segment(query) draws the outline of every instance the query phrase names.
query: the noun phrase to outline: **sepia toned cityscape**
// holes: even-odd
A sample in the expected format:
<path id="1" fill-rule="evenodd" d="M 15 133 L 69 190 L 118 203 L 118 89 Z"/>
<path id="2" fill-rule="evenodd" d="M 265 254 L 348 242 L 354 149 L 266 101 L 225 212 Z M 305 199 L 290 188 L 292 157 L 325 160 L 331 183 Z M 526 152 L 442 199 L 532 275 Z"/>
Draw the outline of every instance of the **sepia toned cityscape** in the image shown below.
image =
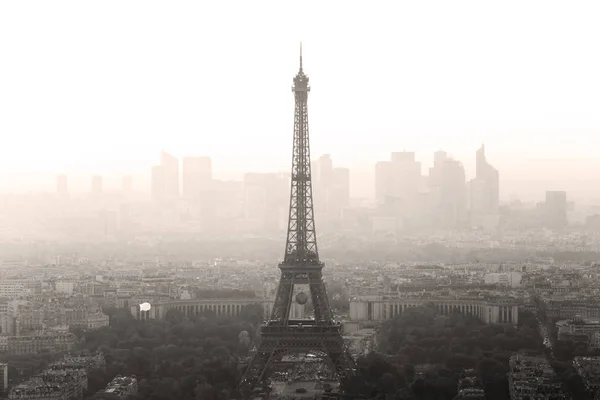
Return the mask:
<path id="1" fill-rule="evenodd" d="M 311 88 L 328 85 L 328 79 L 310 80 L 321 73 L 305 51 L 311 44 L 301 42 L 294 52 L 291 90 L 277 86 L 276 101 L 290 108 L 286 146 L 229 143 L 231 166 L 245 150 L 249 157 L 290 160 L 288 166 L 266 172 L 259 160 L 238 179 L 225 179 L 213 167 L 214 154 L 156 151 L 155 165 L 136 164 L 141 158 L 132 153 L 129 165 L 145 174 L 129 173 L 119 165 L 120 188 L 105 184 L 105 174 L 88 174 L 83 156 L 64 172 L 42 167 L 54 190 L 41 190 L 36 183 L 24 182 L 25 191 L 8 189 L 0 193 L 0 400 L 227 400 L 233 399 L 492 400 L 600 400 L 600 200 L 561 188 L 562 181 L 529 180 L 529 192 L 522 197 L 505 188 L 503 174 L 492 154 L 501 154 L 485 141 L 467 143 L 472 150 L 469 161 L 441 149 L 429 155 L 394 142 L 378 144 L 390 157 L 374 161 L 359 184 L 352 166 L 336 158 L 336 152 L 314 154 L 314 141 L 324 130 L 313 131 L 312 113 L 328 117 L 322 98 L 313 108 Z M 0 134 L 18 141 L 19 129 L 0 120 Z M 236 112 L 231 99 L 205 112 L 206 119 L 219 108 Z M 246 62 L 270 64 L 252 52 Z M 97 151 L 109 164 L 115 159 L 110 151 Z M 343 96 L 350 96 L 358 82 L 352 82 Z M 288 55 L 269 50 L 272 60 Z M 85 174 L 87 185 L 71 183 Z M 58 147 L 78 145 L 57 139 Z M 245 74 L 243 65 L 233 63 L 235 71 Z M 205 140 L 236 140 L 215 135 Z M 358 110 L 343 111 L 349 120 Z M 152 23 L 147 32 L 164 29 Z M 103 36 L 94 46 L 112 41 Z M 165 148 L 173 142 L 164 132 Z M 177 10 L 174 22 L 186 18 Z M 145 8 L 132 8 L 136 18 Z M 231 64 L 212 60 L 227 70 Z M 94 133 L 84 140 L 101 141 Z M 352 149 L 357 155 L 370 146 Z M 20 13 L 34 16 L 33 8 Z M 135 146 L 145 147 L 143 136 Z M 265 121 L 275 113 L 264 112 Z"/>

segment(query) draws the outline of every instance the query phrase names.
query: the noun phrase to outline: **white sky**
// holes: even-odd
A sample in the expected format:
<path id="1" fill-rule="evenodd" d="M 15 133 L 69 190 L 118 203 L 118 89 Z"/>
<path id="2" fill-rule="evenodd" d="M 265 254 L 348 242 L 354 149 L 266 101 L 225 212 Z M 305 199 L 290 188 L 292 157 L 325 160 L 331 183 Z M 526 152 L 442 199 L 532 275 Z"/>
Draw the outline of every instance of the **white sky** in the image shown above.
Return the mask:
<path id="1" fill-rule="evenodd" d="M 304 42 L 304 67 L 312 82 L 309 109 L 313 157 L 331 152 L 335 164 L 368 171 L 377 160 L 387 159 L 392 150 L 414 150 L 427 167 L 435 150 L 443 149 L 462 160 L 471 176 L 475 149 L 485 141 L 489 161 L 499 169 L 503 179 L 533 177 L 548 181 L 558 173 L 576 175 L 592 168 L 600 172 L 600 2 L 596 1 L 317 1 L 34 1 L 0 1 L 0 188 L 15 184 L 18 176 L 128 172 L 148 174 L 150 164 L 158 161 L 161 148 L 177 155 L 211 155 L 216 175 L 251 170 L 289 169 L 293 119 L 292 79 L 298 68 L 298 41 Z M 532 163 L 528 159 L 575 159 L 555 165 L 545 160 Z"/>

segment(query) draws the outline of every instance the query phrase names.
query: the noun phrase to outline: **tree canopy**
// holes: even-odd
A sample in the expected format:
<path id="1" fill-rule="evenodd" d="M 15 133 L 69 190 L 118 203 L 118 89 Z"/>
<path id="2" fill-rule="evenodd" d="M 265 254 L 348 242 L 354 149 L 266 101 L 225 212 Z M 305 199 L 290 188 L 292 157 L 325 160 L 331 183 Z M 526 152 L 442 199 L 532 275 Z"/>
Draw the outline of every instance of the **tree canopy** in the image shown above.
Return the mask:
<path id="1" fill-rule="evenodd" d="M 110 326 L 94 331 L 83 332 L 83 348 L 93 351 L 100 351 L 105 354 L 107 364 L 105 370 L 90 371 L 88 395 L 104 399 L 105 394 L 94 394 L 103 388 L 116 375 L 136 375 L 139 381 L 139 399 L 165 400 L 185 399 L 194 400 L 227 400 L 234 393 L 240 378 L 240 372 L 238 368 L 238 356 L 248 353 L 249 340 L 242 340 L 239 333 L 246 331 L 251 341 L 255 337 L 258 317 L 263 311 L 258 305 L 248 309 L 237 319 L 221 318 L 209 313 L 190 319 L 175 310 L 169 312 L 165 321 L 137 321 L 125 310 L 110 310 Z"/>

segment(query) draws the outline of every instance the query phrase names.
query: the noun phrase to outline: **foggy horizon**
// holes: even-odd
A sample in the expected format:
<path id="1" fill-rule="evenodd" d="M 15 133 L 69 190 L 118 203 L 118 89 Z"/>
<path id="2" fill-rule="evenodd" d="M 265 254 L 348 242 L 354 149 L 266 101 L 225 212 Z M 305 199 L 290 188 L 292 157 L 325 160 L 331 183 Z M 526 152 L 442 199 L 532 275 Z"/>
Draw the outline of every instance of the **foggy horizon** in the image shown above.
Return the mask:
<path id="1" fill-rule="evenodd" d="M 169 8 L 154 2 L 104 3 L 100 5 L 70 2 L 36 3 L 36 11 L 20 2 L 2 3 L 0 12 L 0 49 L 6 61 L 0 67 L 0 131 L 12 138 L 0 148 L 0 191 L 36 192 L 54 186 L 54 175 L 135 174 L 138 191 L 149 182 L 149 168 L 163 149 L 179 157 L 201 155 L 212 157 L 216 179 L 239 179 L 243 172 L 285 172 L 289 170 L 293 107 L 290 76 L 297 70 L 299 41 L 304 42 L 304 67 L 312 83 L 309 108 L 312 155 L 331 154 L 337 166 L 351 168 L 353 196 L 364 196 L 374 189 L 362 182 L 377 161 L 388 159 L 391 151 L 414 151 L 425 173 L 435 151 L 442 149 L 464 164 L 468 178 L 473 176 L 475 150 L 484 142 L 489 162 L 499 170 L 501 198 L 516 194 L 520 181 L 553 182 L 553 188 L 595 195 L 600 180 L 589 175 L 600 168 L 594 138 L 600 130 L 600 76 L 600 57 L 592 49 L 600 27 L 592 21 L 600 6 L 590 2 L 563 8 L 559 2 L 518 2 L 518 14 L 510 7 L 468 2 L 456 4 L 437 3 L 434 12 L 425 3 L 364 7 L 309 2 L 300 10 L 276 3 L 264 3 L 263 8 L 243 3 L 231 14 L 228 7 L 183 3 Z M 80 18 L 74 20 L 66 10 L 76 10 Z M 377 16 L 380 22 L 369 26 L 369 18 Z M 329 21 L 336 20 L 336 30 L 328 30 Z M 353 28 L 361 20 L 365 30 Z M 482 18 L 470 18 L 474 11 Z M 227 14 L 227 24 L 219 22 Z"/>
<path id="2" fill-rule="evenodd" d="M 505 201 L 517 199 L 529 202 L 543 200 L 546 190 L 563 190 L 568 192 L 570 199 L 587 202 L 600 200 L 600 189 L 596 189 L 600 184 L 600 177 L 595 176 L 594 171 L 600 169 L 600 160 L 530 160 L 530 166 L 536 166 L 541 172 L 539 176 L 534 178 L 529 175 L 519 174 L 517 168 L 513 166 L 501 167 L 488 157 L 488 161 L 500 170 L 500 200 Z M 157 152 L 157 156 L 146 165 L 140 165 L 124 171 L 106 170 L 102 173 L 97 170 L 81 171 L 77 173 L 51 172 L 46 173 L 24 172 L 10 175 L 0 173 L 0 194 L 14 193 L 19 194 L 52 193 L 56 191 L 56 177 L 64 173 L 68 177 L 69 192 L 76 194 L 89 193 L 92 176 L 99 175 L 103 177 L 104 188 L 108 193 L 121 190 L 123 176 L 132 176 L 134 192 L 150 193 L 150 166 L 156 164 L 159 157 Z M 357 198 L 370 198 L 374 197 L 375 162 L 371 165 L 343 165 L 339 163 L 334 154 L 330 154 L 335 167 L 350 168 L 350 196 Z M 289 173 L 289 167 L 285 166 L 271 168 L 267 167 L 246 170 L 248 171 L 220 169 L 213 158 L 213 178 L 218 180 L 233 181 L 242 181 L 245 173 Z M 474 176 L 474 152 L 469 159 L 455 158 L 464 165 L 468 180 Z M 422 173 L 427 176 L 427 169 L 433 165 L 425 162 L 426 156 L 422 161 L 416 153 L 417 161 L 423 162 Z M 548 167 L 554 167 L 560 173 L 555 176 L 546 171 Z M 573 168 L 572 162 L 586 165 L 581 170 Z M 313 162 L 322 155 L 313 155 Z M 513 172 L 508 178 L 506 171 Z M 491 153 L 486 145 L 486 154 Z"/>
<path id="3" fill-rule="evenodd" d="M 31 0 L 0 3 L 0 399 L 59 400 L 378 400 L 463 400 L 600 400 L 600 158 L 596 139 L 600 131 L 600 3 L 543 1 L 462 2 L 255 1 L 209 2 Z"/>

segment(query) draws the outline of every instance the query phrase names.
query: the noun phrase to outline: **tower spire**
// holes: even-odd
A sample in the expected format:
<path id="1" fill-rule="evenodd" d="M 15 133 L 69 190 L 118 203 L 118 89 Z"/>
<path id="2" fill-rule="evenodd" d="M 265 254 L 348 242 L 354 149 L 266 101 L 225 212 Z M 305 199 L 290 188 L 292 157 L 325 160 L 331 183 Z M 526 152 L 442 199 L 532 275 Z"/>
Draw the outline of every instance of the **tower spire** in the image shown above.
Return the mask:
<path id="1" fill-rule="evenodd" d="M 299 71 L 302 72 L 303 72 L 302 57 L 302 40 L 300 43 L 300 55 L 299 59 L 300 63 L 299 67 L 300 65 Z"/>

